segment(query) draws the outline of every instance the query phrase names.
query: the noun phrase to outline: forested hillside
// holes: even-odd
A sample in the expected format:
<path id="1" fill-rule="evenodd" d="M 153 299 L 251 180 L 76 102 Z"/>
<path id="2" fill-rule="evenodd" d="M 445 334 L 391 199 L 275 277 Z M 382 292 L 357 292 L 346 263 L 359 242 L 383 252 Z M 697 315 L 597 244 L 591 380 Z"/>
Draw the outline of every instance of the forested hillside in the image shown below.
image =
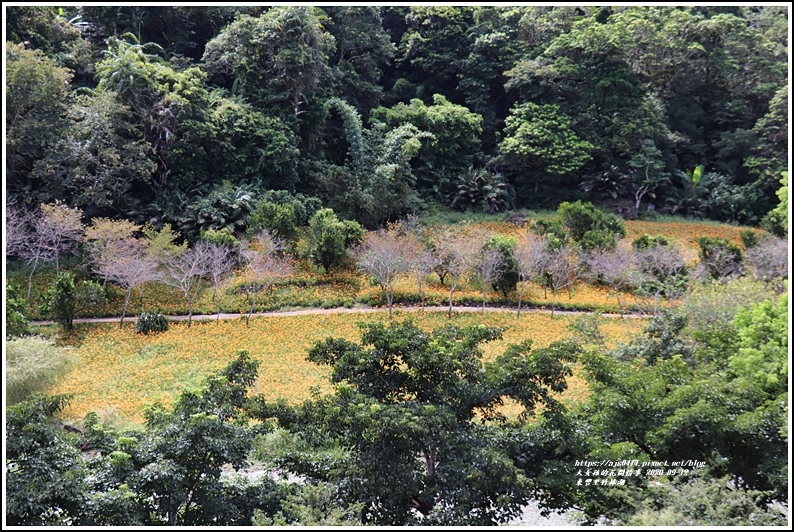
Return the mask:
<path id="1" fill-rule="evenodd" d="M 641 216 L 652 210 L 756 226 L 776 204 L 781 175 L 787 166 L 787 112 L 788 10 L 784 7 L 574 7 L 513 7 L 225 7 L 91 6 L 79 7 L 9 6 L 6 11 L 7 201 L 25 210 L 58 199 L 83 210 L 87 219 L 102 216 L 161 226 L 167 222 L 192 242 L 206 229 L 245 231 L 249 216 L 270 189 L 317 198 L 339 216 L 373 228 L 434 204 L 493 212 L 517 208 L 555 208 L 559 202 L 585 198 L 628 217 Z"/>

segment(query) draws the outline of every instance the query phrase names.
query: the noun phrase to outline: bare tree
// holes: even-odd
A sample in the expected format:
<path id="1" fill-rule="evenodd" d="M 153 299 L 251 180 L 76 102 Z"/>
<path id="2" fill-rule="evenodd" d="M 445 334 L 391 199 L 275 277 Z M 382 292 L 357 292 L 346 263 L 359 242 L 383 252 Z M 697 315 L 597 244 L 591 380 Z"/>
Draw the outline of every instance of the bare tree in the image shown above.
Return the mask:
<path id="1" fill-rule="evenodd" d="M 420 300 L 420 308 L 423 309 L 425 301 L 425 278 L 437 267 L 439 260 L 433 251 L 417 238 L 412 235 L 408 235 L 408 270 L 414 279 L 417 285 L 417 289 Z"/>
<path id="2" fill-rule="evenodd" d="M 504 257 L 500 250 L 482 247 L 475 264 L 474 269 L 475 274 L 481 285 L 482 295 L 482 301 L 481 312 L 484 313 L 485 306 L 488 287 L 497 281 L 500 275 L 504 264 Z"/>
<path id="3" fill-rule="evenodd" d="M 6 205 L 5 229 L 6 243 L 6 253 L 10 256 L 20 256 L 24 248 L 26 242 L 30 240 L 31 227 L 30 226 L 30 214 L 18 207 L 11 205 Z"/>
<path id="4" fill-rule="evenodd" d="M 252 291 L 251 305 L 246 320 L 246 326 L 249 326 L 249 322 L 257 302 L 257 293 L 262 290 L 270 290 L 278 279 L 291 275 L 294 271 L 293 261 L 287 256 L 283 255 L 284 245 L 283 240 L 274 237 L 270 231 L 264 231 L 246 244 L 243 256 L 248 260 L 247 269 L 252 279 L 251 293 Z"/>
<path id="5" fill-rule="evenodd" d="M 517 314 L 520 318 L 521 306 L 523 297 L 524 283 L 531 280 L 541 277 L 544 271 L 548 257 L 545 240 L 540 236 L 533 233 L 527 232 L 522 240 L 519 242 L 514 250 L 514 254 L 518 266 L 519 280 L 519 297 Z"/>
<path id="6" fill-rule="evenodd" d="M 29 287 L 26 301 L 30 301 L 32 286 L 32 277 L 39 266 L 44 263 L 55 263 L 57 275 L 61 256 L 73 250 L 81 240 L 83 229 L 81 220 L 83 212 L 79 209 L 73 209 L 60 202 L 49 204 L 41 204 L 38 212 L 30 218 L 29 226 L 31 230 L 18 233 L 16 246 L 17 254 L 26 261 L 31 270 L 29 276 Z"/>
<path id="7" fill-rule="evenodd" d="M 482 246 L 484 239 L 481 232 L 461 228 L 445 227 L 434 237 L 434 245 L 437 250 L 440 261 L 444 266 L 450 278 L 450 291 L 448 316 L 451 318 L 454 293 L 461 279 L 474 268 L 477 260 L 477 256 Z"/>
<path id="8" fill-rule="evenodd" d="M 586 266 L 586 276 L 591 283 L 600 283 L 606 285 L 616 298 L 621 317 L 623 317 L 623 306 L 621 300 L 621 293 L 626 289 L 639 287 L 644 278 L 635 262 L 635 255 L 630 251 L 623 248 L 618 248 L 612 251 L 602 250 L 593 250 L 584 256 L 583 261 Z"/>
<path id="9" fill-rule="evenodd" d="M 386 296 L 389 312 L 389 319 L 392 319 L 392 315 L 395 284 L 399 276 L 409 271 L 411 254 L 410 243 L 407 237 L 400 234 L 399 226 L 393 226 L 387 229 L 366 234 L 361 247 L 356 250 L 355 255 L 359 268 L 376 279 Z"/>
<path id="10" fill-rule="evenodd" d="M 745 259 L 751 267 L 752 275 L 756 278 L 770 285 L 779 294 L 785 290 L 785 284 L 781 281 L 788 279 L 789 267 L 788 241 L 770 236 L 761 239 L 757 245 L 746 250 Z"/>
<path id="11" fill-rule="evenodd" d="M 552 308 L 551 317 L 553 320 L 555 308 L 557 292 L 563 289 L 570 289 L 577 281 L 579 277 L 579 262 L 577 257 L 567 246 L 563 245 L 557 249 L 546 249 L 547 258 L 545 264 L 543 275 L 545 282 L 552 292 Z"/>
<path id="12" fill-rule="evenodd" d="M 235 261 L 232 256 L 232 251 L 228 246 L 212 243 L 204 243 L 207 249 L 207 263 L 208 269 L 207 274 L 213 285 L 213 299 L 217 305 L 218 311 L 216 319 L 216 324 L 219 320 L 220 314 L 222 310 L 222 300 L 220 296 L 219 289 L 234 267 Z"/>
<path id="13" fill-rule="evenodd" d="M 142 240 L 130 237 L 122 240 L 115 241 L 110 245 L 104 248 L 95 265 L 95 273 L 120 286 L 125 290 L 125 298 L 120 323 L 121 329 L 133 289 L 150 281 L 158 280 L 161 276 L 158 270 L 159 264 L 155 259 L 146 253 L 146 243 Z"/>
<path id="14" fill-rule="evenodd" d="M 211 259 L 210 244 L 200 240 L 195 246 L 174 257 L 165 258 L 163 262 L 164 274 L 162 279 L 164 283 L 178 288 L 185 298 L 188 304 L 188 328 L 190 328 L 192 321 L 193 306 L 198 296 L 203 278 L 210 273 L 210 263 Z"/>

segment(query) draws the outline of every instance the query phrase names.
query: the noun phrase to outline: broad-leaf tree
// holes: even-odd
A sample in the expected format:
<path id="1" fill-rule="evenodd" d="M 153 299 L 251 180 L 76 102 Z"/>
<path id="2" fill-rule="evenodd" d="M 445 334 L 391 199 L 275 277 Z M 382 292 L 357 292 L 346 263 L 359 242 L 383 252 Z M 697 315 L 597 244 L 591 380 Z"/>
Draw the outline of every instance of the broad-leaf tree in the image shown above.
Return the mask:
<path id="1" fill-rule="evenodd" d="M 433 524 L 488 525 L 503 523 L 517 515 L 528 496 L 530 482 L 510 454 L 508 423 L 498 409 L 508 396 L 523 407 L 523 416 L 535 415 L 538 406 L 548 413 L 562 413 L 563 407 L 550 394 L 564 390 L 576 352 L 566 343 L 532 351 L 530 341 L 510 347 L 492 363 L 483 363 L 481 344 L 501 338 L 502 330 L 483 326 L 463 328 L 448 326 L 428 333 L 407 322 L 363 325 L 361 344 L 331 338 L 319 343 L 308 353 L 309 360 L 332 367 L 331 379 L 336 385 L 336 394 L 317 398 L 294 410 L 280 404 L 264 407 L 260 416 L 277 416 L 282 424 L 312 442 L 322 435 L 348 451 L 332 469 L 309 468 L 337 484 L 345 503 L 363 502 L 362 521 L 379 525 Z M 309 454 L 302 463 L 312 462 Z"/>

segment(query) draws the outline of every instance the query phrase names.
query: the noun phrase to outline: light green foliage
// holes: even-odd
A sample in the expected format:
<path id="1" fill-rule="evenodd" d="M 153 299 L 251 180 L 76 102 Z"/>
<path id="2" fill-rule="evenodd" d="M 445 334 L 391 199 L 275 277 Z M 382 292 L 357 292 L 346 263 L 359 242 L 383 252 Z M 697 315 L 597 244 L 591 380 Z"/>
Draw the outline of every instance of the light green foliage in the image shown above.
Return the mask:
<path id="1" fill-rule="evenodd" d="M 739 338 L 739 351 L 729 357 L 729 365 L 738 378 L 746 378 L 757 383 L 771 394 L 784 393 L 787 387 L 788 367 L 788 296 L 784 294 L 779 297 L 777 304 L 769 300 L 740 310 L 737 314 L 733 323 Z"/>
<path id="2" fill-rule="evenodd" d="M 314 214 L 309 223 L 309 250 L 313 263 L 323 267 L 327 273 L 332 267 L 340 264 L 347 256 L 347 248 L 358 241 L 363 237 L 364 231 L 357 222 L 345 220 L 340 221 L 332 209 L 321 209 Z"/>
<path id="3" fill-rule="evenodd" d="M 239 248 L 240 242 L 227 227 L 218 230 L 210 229 L 201 232 L 200 240 L 208 242 L 217 246 L 225 246 L 227 249 L 232 250 Z"/>
<path id="4" fill-rule="evenodd" d="M 440 196 L 450 191 L 449 181 L 475 163 L 475 155 L 480 149 L 480 135 L 482 131 L 482 117 L 463 106 L 450 103 L 443 94 L 433 94 L 433 105 L 426 105 L 418 98 L 412 99 L 409 105 L 400 103 L 390 108 L 381 107 L 373 110 L 370 120 L 374 123 L 383 123 L 390 130 L 405 124 L 411 124 L 419 130 L 432 134 L 432 141 L 424 141 L 418 155 L 416 169 L 417 185 L 420 190 Z"/>
<path id="5" fill-rule="evenodd" d="M 780 182 L 782 186 L 778 189 L 777 194 L 779 201 L 778 206 L 768 213 L 762 222 L 762 226 L 774 234 L 780 237 L 785 237 L 788 232 L 788 220 L 790 215 L 788 205 L 788 172 L 783 172 Z"/>
<path id="6" fill-rule="evenodd" d="M 785 516 L 778 507 L 768 508 L 763 491 L 730 488 L 731 481 L 727 478 L 706 478 L 698 477 L 690 479 L 683 477 L 672 482 L 648 487 L 644 499 L 632 516 L 621 522 L 622 525 L 643 527 L 658 526 L 673 527 L 696 526 L 716 527 L 739 526 L 785 526 Z"/>
<path id="7" fill-rule="evenodd" d="M 564 176 L 576 171 L 590 159 L 591 144 L 581 139 L 572 131 L 570 118 L 561 112 L 557 105 L 540 105 L 530 102 L 514 106 L 505 122 L 504 140 L 499 144 L 499 151 L 516 164 L 529 170 L 539 172 L 546 176 Z"/>
<path id="8" fill-rule="evenodd" d="M 166 223 L 159 231 L 153 225 L 146 225 L 142 229 L 147 245 L 147 254 L 159 260 L 162 260 L 175 257 L 187 250 L 188 245 L 186 241 L 179 245 L 174 242 L 180 238 L 180 234 L 172 229 L 170 224 Z"/>
<path id="9" fill-rule="evenodd" d="M 5 79 L 6 109 L 6 138 L 8 185 L 12 192 L 21 192 L 27 184 L 26 180 L 36 161 L 42 157 L 48 143 L 56 139 L 62 128 L 66 102 L 71 74 L 67 69 L 57 67 L 54 62 L 40 51 L 27 49 L 24 44 L 14 44 L 6 41 L 6 75 Z"/>
<path id="10" fill-rule="evenodd" d="M 44 392 L 62 376 L 70 370 L 74 361 L 66 349 L 56 347 L 54 341 L 36 336 L 27 336 L 16 338 L 7 338 L 5 343 L 6 363 L 5 370 L 6 400 L 9 405 L 18 403 L 35 392 Z"/>

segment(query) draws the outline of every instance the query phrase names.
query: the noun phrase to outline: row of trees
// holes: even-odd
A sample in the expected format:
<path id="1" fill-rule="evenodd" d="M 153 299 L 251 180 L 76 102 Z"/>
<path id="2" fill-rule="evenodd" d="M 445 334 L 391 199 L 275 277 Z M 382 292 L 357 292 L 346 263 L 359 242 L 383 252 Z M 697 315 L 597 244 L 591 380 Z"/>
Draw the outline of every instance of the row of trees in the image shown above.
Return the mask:
<path id="1" fill-rule="evenodd" d="M 787 169 L 787 11 L 780 6 L 700 7 L 650 6 L 588 7 L 368 6 L 197 7 L 75 7 L 11 6 L 7 12 L 7 188 L 17 204 L 62 201 L 98 216 L 127 218 L 140 225 L 168 223 L 195 241 L 203 230 L 222 230 L 254 195 L 280 189 L 316 197 L 341 216 L 373 229 L 424 207 L 429 199 L 459 208 L 498 211 L 509 207 L 546 206 L 588 195 L 635 216 L 653 209 L 747 224 L 758 223 L 774 205 L 781 172 Z"/>
<path id="2" fill-rule="evenodd" d="M 250 392 L 258 364 L 244 352 L 198 390 L 183 392 L 171 409 L 156 405 L 147 411 L 145 428 L 122 431 L 102 422 L 93 412 L 68 432 L 52 419 L 69 399 L 34 394 L 7 409 L 6 520 L 10 525 L 390 525 L 496 525 L 516 517 L 532 497 L 546 510 L 578 510 L 587 522 L 642 525 L 781 525 L 786 521 L 787 491 L 787 296 L 775 296 L 759 283 L 740 279 L 699 289 L 683 300 L 684 313 L 665 312 L 654 318 L 642 335 L 614 349 L 607 349 L 596 320 L 583 318 L 574 324 L 575 338 L 534 349 L 530 341 L 510 346 L 492 362 L 483 362 L 482 344 L 501 338 L 501 328 L 447 326 L 428 333 L 408 322 L 362 325 L 361 342 L 330 338 L 315 345 L 306 357 L 330 368 L 334 394 L 318 394 L 300 405 L 272 402 Z M 611 485 L 576 483 L 584 478 L 575 462 L 675 462 L 683 458 L 704 464 L 689 475 L 679 475 L 680 468 L 636 466 L 641 470 Z M 580 361 L 593 392 L 580 404 L 567 409 L 554 395 L 565 390 L 575 361 Z M 522 408 L 518 419 L 507 418 L 500 409 L 508 399 Z M 253 463 L 270 473 L 259 476 L 234 474 Z"/>
<path id="3" fill-rule="evenodd" d="M 746 251 L 722 239 L 700 238 L 700 262 L 693 267 L 665 237 L 645 235 L 631 243 L 619 239 L 626 231 L 621 219 L 579 202 L 561 204 L 556 218 L 537 222 L 518 239 L 506 238 L 475 225 L 426 228 L 413 218 L 367 234 L 354 222 L 340 221 L 331 209 L 319 209 L 303 229 L 305 257 L 328 273 L 332 268 L 356 266 L 381 286 L 391 319 L 397 281 L 407 276 L 415 281 L 420 304 L 424 305 L 427 277 L 434 273 L 449 290 L 449 313 L 451 317 L 455 293 L 461 282 L 472 279 L 481 288 L 483 311 L 490 290 L 501 292 L 504 297 L 517 290 L 519 314 L 529 280 L 552 292 L 552 318 L 559 293 L 583 281 L 607 287 L 615 297 L 622 314 L 624 307 L 623 295 L 633 294 L 651 298 L 655 310 L 663 298 L 671 302 L 682 295 L 692 277 L 721 280 L 749 273 L 783 291 L 781 281 L 787 278 L 787 242 L 769 235 L 759 240 L 750 229 L 743 233 Z M 46 303 L 48 311 L 70 328 L 79 300 L 100 301 L 104 296 L 103 288 L 109 280 L 125 290 L 120 326 L 123 322 L 133 290 L 155 280 L 176 288 L 185 299 L 190 327 L 195 302 L 205 282 L 210 284 L 219 317 L 232 271 L 242 272 L 243 288 L 249 301 L 248 319 L 256 309 L 261 292 L 269 292 L 278 281 L 289 279 L 296 270 L 299 232 L 291 223 L 272 224 L 240 241 L 227 232 L 206 232 L 195 245 L 177 244 L 178 235 L 168 225 L 159 231 L 124 221 L 96 218 L 84 228 L 79 210 L 59 203 L 44 205 L 31 217 L 13 209 L 9 210 L 8 252 L 25 260 L 30 268 L 28 302 L 35 270 L 45 263 L 55 264 L 57 276 Z M 96 281 L 87 280 L 76 286 L 72 272 L 58 273 L 62 257 L 77 250 L 82 242 L 83 267 Z M 261 224 L 279 217 L 272 212 L 260 218 Z"/>

